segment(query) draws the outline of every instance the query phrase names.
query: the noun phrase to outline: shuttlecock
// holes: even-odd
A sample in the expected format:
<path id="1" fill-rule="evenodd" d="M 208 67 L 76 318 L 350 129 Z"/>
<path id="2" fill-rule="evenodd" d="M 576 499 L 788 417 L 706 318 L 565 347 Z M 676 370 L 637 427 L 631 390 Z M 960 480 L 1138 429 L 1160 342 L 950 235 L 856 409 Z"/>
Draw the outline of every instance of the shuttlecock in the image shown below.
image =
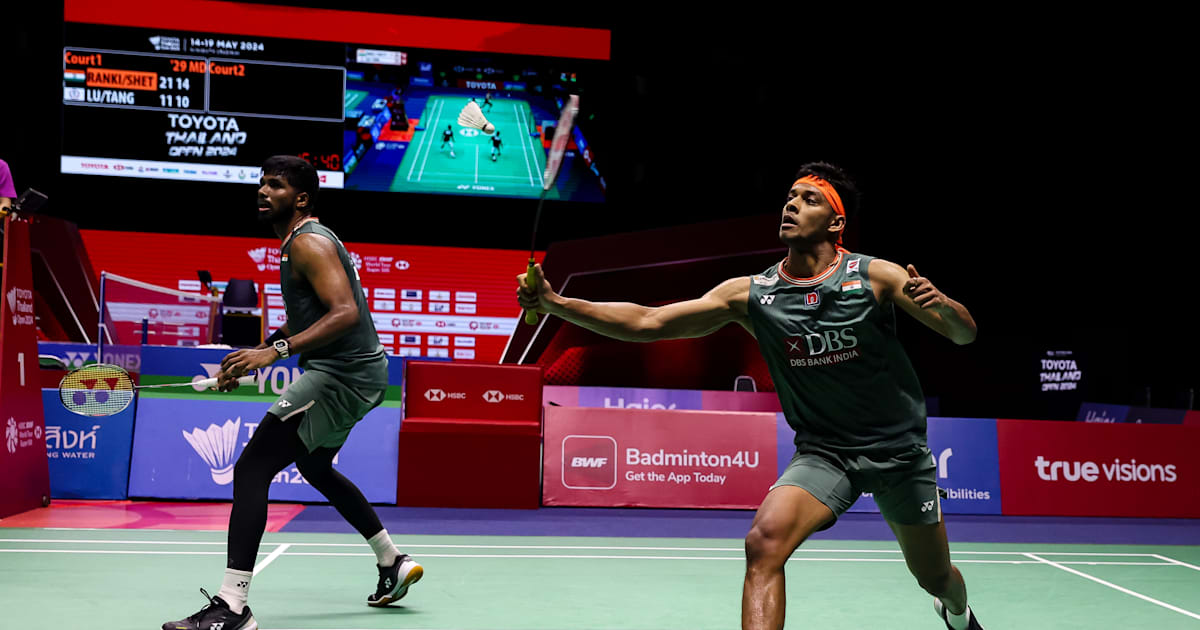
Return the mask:
<path id="1" fill-rule="evenodd" d="M 237 444 L 241 421 L 240 415 L 236 421 L 227 419 L 221 427 L 211 423 L 206 431 L 196 427 L 191 433 L 183 431 L 183 436 L 198 454 L 209 466 L 213 481 L 220 485 L 227 485 L 233 481 L 234 451 Z"/>
<path id="2" fill-rule="evenodd" d="M 475 101 L 469 101 L 460 113 L 457 122 L 462 126 L 480 130 L 486 134 L 490 134 L 494 132 L 495 128 L 484 116 L 480 107 Z"/>

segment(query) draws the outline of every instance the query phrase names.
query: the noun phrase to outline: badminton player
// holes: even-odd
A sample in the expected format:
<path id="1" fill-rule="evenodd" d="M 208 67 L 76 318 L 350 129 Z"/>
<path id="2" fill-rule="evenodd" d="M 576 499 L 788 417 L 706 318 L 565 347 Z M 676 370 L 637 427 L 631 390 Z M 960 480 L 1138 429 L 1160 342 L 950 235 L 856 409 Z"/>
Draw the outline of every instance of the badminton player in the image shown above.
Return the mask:
<path id="1" fill-rule="evenodd" d="M 491 99 L 490 91 L 485 93 L 484 101 L 480 108 L 486 107 L 489 112 L 491 111 L 494 105 Z"/>
<path id="2" fill-rule="evenodd" d="M 448 143 L 450 146 L 450 151 L 451 157 L 456 157 L 454 151 L 454 146 L 452 125 L 448 125 L 446 130 L 442 131 L 443 139 L 439 151 L 443 150 Z"/>
<path id="3" fill-rule="evenodd" d="M 784 563 L 811 533 L 831 527 L 863 491 L 871 493 L 898 541 L 909 569 L 923 589 L 934 597 L 935 611 L 950 630 L 983 630 L 968 606 L 963 576 L 951 563 L 936 483 L 934 458 L 927 446 L 924 396 L 913 368 L 896 335 L 896 307 L 959 345 L 972 342 L 977 328 L 967 309 L 944 294 L 910 265 L 906 267 L 841 248 L 841 235 L 857 205 L 856 185 L 840 168 L 821 162 L 802 166 L 783 206 L 779 236 L 788 249 L 787 257 L 761 274 L 728 279 L 698 299 L 649 308 L 630 303 L 596 303 L 559 296 L 535 266 L 535 292 L 519 277 L 518 300 L 522 308 L 551 314 L 606 336 L 629 341 L 701 337 L 735 321 L 754 336 L 767 363 L 788 422 L 796 432 L 794 457 L 761 504 L 745 541 L 747 563 L 742 600 L 742 628 L 758 630 L 783 628 L 785 608 Z"/>
<path id="4" fill-rule="evenodd" d="M 494 163 L 500 154 L 500 150 L 502 143 L 499 130 L 496 130 L 490 139 L 492 146 L 491 159 Z"/>
<path id="5" fill-rule="evenodd" d="M 277 473 L 294 462 L 301 473 L 367 541 L 376 555 L 378 572 L 377 590 L 366 598 L 369 606 L 384 606 L 405 596 L 410 585 L 422 577 L 422 567 L 395 547 L 372 507 L 353 483 L 332 467 L 332 462 L 354 425 L 383 400 L 388 381 L 388 363 L 369 313 L 353 263 L 340 240 L 313 216 L 319 185 L 316 171 L 307 161 L 291 156 L 274 156 L 265 161 L 258 196 L 258 218 L 270 224 L 281 241 L 281 284 L 288 322 L 259 347 L 235 351 L 222 359 L 218 385 L 224 392 L 237 388 L 236 377 L 297 353 L 305 371 L 270 408 L 237 461 L 234 470 L 233 504 L 228 529 L 227 567 L 221 588 L 203 609 L 183 620 L 165 623 L 163 630 L 249 630 L 257 627 L 246 600 L 266 519 L 269 485 Z"/>

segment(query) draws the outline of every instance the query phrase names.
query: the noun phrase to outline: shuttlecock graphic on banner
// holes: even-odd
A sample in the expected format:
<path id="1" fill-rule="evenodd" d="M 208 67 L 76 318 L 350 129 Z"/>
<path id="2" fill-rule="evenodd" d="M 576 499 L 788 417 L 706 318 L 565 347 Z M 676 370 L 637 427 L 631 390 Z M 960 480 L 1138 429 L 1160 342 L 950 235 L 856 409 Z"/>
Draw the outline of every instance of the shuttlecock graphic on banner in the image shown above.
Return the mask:
<path id="1" fill-rule="evenodd" d="M 248 255 L 256 265 L 259 271 L 265 270 L 266 266 L 265 262 L 267 254 L 267 247 L 260 247 L 252 249 L 247 252 Z"/>
<path id="2" fill-rule="evenodd" d="M 204 430 L 197 427 L 190 433 L 182 430 L 183 436 L 204 461 L 209 465 L 213 481 L 220 485 L 227 485 L 233 482 L 234 453 L 238 440 L 241 423 L 240 416 L 235 420 L 228 420 L 222 425 L 211 424 Z"/>

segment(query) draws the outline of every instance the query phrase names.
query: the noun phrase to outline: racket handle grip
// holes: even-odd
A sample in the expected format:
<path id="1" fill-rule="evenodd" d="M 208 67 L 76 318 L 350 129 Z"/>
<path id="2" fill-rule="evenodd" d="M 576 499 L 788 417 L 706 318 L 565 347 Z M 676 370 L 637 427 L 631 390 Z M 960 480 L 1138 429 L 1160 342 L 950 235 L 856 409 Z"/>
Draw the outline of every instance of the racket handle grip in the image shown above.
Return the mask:
<path id="1" fill-rule="evenodd" d="M 192 387 L 198 387 L 206 389 L 216 387 L 218 383 L 218 377 L 210 377 L 212 378 L 203 379 L 192 383 Z M 241 385 L 250 385 L 255 383 L 257 379 L 257 376 L 252 374 L 240 377 L 236 381 Z"/>
<path id="2" fill-rule="evenodd" d="M 535 262 L 533 258 L 530 258 L 527 268 L 526 275 L 526 287 L 532 290 L 537 290 L 534 281 L 534 268 Z M 530 310 L 525 312 L 524 320 L 527 325 L 535 325 L 539 322 L 538 312 Z"/>

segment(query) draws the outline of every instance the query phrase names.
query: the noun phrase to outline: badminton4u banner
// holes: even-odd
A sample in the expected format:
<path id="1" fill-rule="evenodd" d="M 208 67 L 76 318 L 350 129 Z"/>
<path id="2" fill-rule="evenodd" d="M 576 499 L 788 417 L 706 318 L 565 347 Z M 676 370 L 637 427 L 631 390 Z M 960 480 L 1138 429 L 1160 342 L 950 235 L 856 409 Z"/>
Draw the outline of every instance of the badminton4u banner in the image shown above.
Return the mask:
<path id="1" fill-rule="evenodd" d="M 775 413 L 759 413 L 593 408 L 546 407 L 545 419 L 543 505 L 756 509 L 777 477 L 775 445 L 776 422 Z"/>

